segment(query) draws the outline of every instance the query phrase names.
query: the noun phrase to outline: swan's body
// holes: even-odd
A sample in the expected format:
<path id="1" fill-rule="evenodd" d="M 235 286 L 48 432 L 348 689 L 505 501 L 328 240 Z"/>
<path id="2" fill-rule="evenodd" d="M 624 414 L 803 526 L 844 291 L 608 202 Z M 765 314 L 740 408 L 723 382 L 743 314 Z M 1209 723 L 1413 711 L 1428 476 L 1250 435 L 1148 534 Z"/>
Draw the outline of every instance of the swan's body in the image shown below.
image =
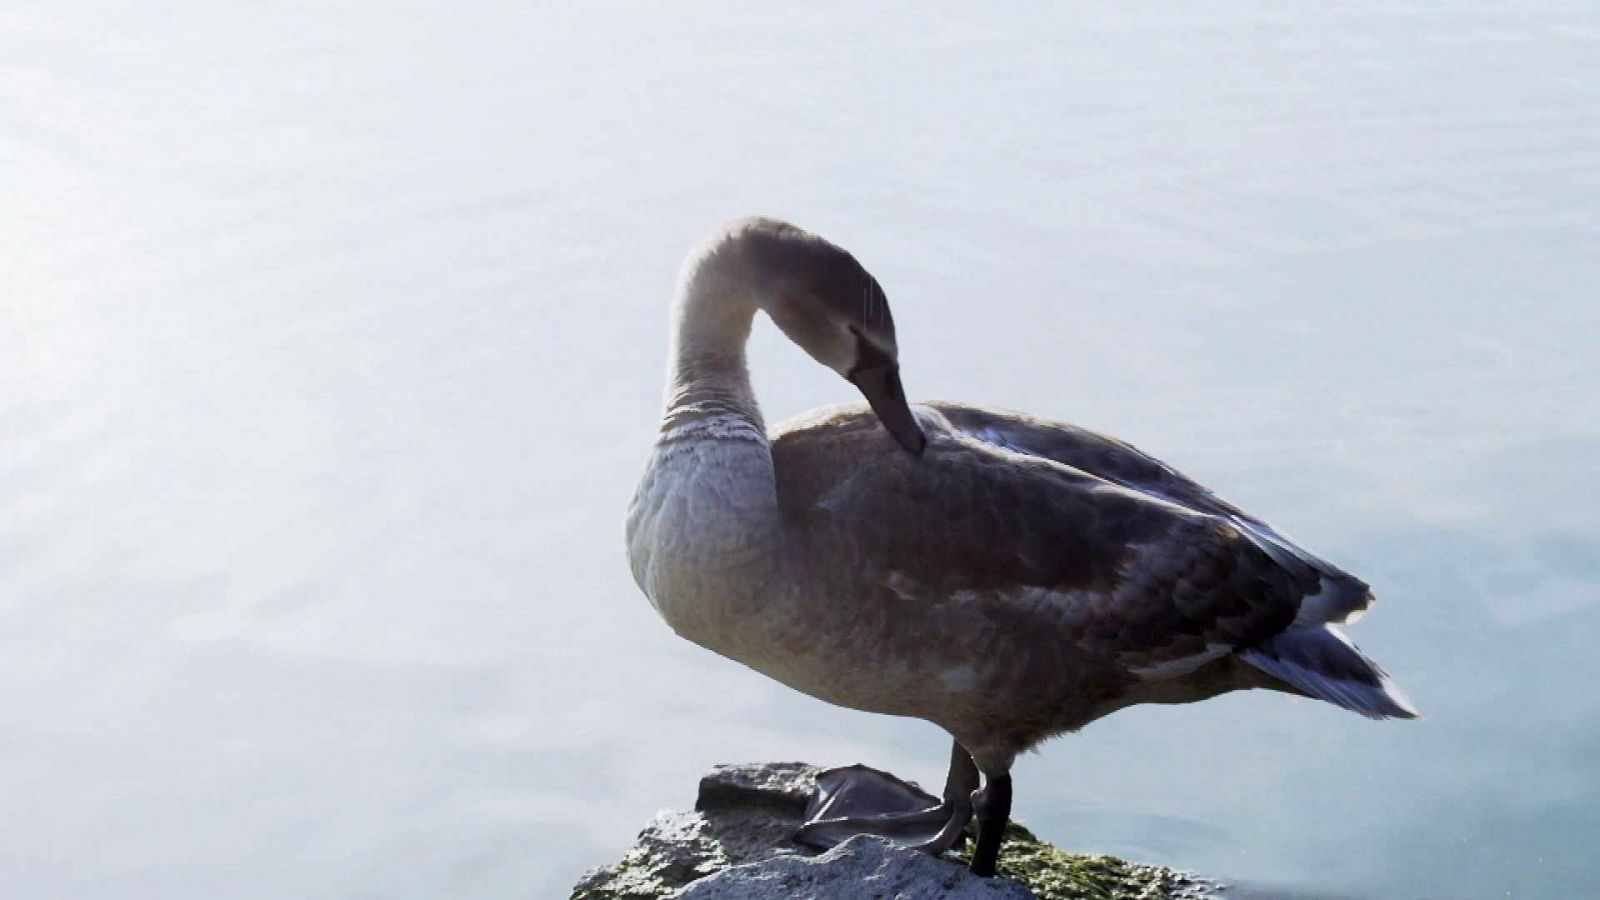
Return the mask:
<path id="1" fill-rule="evenodd" d="M 813 696 L 847 707 L 926 719 L 949 731 L 957 745 L 944 807 L 921 814 L 931 850 L 946 849 L 971 811 L 964 793 L 977 785 L 972 763 L 1003 789 L 1005 803 L 979 792 L 980 843 L 973 867 L 993 870 L 996 806 L 1009 806 L 1009 768 L 1017 753 L 1135 702 L 1190 702 L 1239 688 L 1262 687 L 1312 695 L 1374 717 L 1415 715 L 1384 673 L 1328 626 L 1362 612 L 1373 600 L 1365 585 L 1130 445 L 1069 425 L 954 404 L 907 405 L 899 390 L 892 323 L 878 285 L 844 251 L 783 223 L 752 219 L 735 226 L 691 256 L 679 292 L 666 410 L 659 439 L 630 511 L 628 541 L 635 579 L 677 633 Z M 767 433 L 750 387 L 743 348 L 755 310 L 764 309 L 813 356 L 858 383 L 874 407 L 815 410 Z M 817 823 L 816 830 L 896 832 L 858 814 Z"/>

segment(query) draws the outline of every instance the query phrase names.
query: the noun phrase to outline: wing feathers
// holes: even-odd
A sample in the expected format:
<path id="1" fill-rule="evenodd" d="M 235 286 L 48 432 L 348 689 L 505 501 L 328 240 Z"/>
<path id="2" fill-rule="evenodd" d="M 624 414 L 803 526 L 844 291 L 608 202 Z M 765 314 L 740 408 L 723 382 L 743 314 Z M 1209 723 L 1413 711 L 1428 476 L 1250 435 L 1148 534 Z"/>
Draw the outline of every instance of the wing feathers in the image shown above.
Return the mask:
<path id="1" fill-rule="evenodd" d="M 1388 718 L 1412 719 L 1421 716 L 1415 706 L 1378 664 L 1364 655 L 1339 632 L 1329 627 L 1291 629 L 1259 646 L 1242 651 L 1239 656 L 1252 665 L 1312 696 L 1375 719 Z"/>
<path id="2" fill-rule="evenodd" d="M 1373 602 L 1366 584 L 1299 547 L 1285 536 L 1129 444 L 1074 426 L 945 403 L 916 407 L 932 443 L 918 462 L 895 447 L 865 409 L 840 409 L 818 413 L 780 428 L 773 444 L 780 509 L 803 522 L 841 571 L 860 572 L 881 590 L 931 603 L 976 602 L 994 619 L 1017 623 L 1012 631 L 1046 628 L 1058 644 L 1149 684 L 1186 677 L 1232 653 L 1307 695 L 1374 717 L 1416 717 L 1416 710 L 1382 670 L 1325 624 L 1348 621 Z"/>

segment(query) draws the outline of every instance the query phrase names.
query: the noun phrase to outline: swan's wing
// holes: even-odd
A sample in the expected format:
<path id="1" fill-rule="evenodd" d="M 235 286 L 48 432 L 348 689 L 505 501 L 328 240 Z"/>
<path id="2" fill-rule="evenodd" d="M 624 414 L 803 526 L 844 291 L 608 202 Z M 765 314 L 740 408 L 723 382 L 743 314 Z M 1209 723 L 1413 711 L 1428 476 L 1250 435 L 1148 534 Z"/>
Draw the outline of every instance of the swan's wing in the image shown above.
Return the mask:
<path id="1" fill-rule="evenodd" d="M 1032 629 L 1134 676 L 1156 681 L 1179 676 L 1237 649 L 1262 643 L 1290 627 L 1313 584 L 1282 565 L 1227 516 L 1209 513 L 1126 486 L 1056 459 L 1004 449 L 973 436 L 940 413 L 922 406 L 917 415 L 931 441 L 920 460 L 902 451 L 867 412 L 858 408 L 836 410 L 779 427 L 772 444 L 780 509 L 792 520 L 795 539 L 813 541 L 806 554 L 877 588 L 934 603 L 982 603 L 986 616 L 1006 618 L 1009 629 Z"/>
<path id="2" fill-rule="evenodd" d="M 942 414 L 954 429 L 997 447 L 1018 453 L 1050 459 L 1126 488 L 1228 521 L 1293 576 L 1308 593 L 1295 624 L 1306 626 L 1351 621 L 1360 616 L 1375 601 L 1366 583 L 1311 553 L 1278 530 L 1229 503 L 1171 467 L 1127 443 L 1092 430 L 1017 413 L 995 411 L 947 403 L 928 404 Z"/>

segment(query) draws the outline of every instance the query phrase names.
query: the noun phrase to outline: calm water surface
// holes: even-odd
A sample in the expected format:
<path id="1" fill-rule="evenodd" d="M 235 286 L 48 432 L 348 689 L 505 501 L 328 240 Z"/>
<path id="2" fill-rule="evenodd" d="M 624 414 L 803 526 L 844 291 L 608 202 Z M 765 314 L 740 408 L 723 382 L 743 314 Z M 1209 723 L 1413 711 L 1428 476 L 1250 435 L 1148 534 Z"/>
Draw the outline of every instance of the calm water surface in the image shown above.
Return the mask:
<path id="1" fill-rule="evenodd" d="M 992 5 L 980 14 L 905 4 L 879 14 L 815 3 L 774 13 L 533 4 L 385 4 L 10 3 L 0 14 L 0 797 L 0 893 L 13 897 L 559 897 L 584 868 L 612 859 L 657 808 L 690 803 L 697 773 L 722 760 L 864 761 L 933 783 L 947 746 L 931 726 L 830 708 L 674 638 L 635 590 L 622 554 L 622 515 L 655 429 L 670 288 L 681 253 L 713 223 L 752 211 L 786 216 L 846 244 L 876 272 L 894 300 L 911 394 L 1017 407 L 1115 432 L 1158 454 L 1371 580 L 1383 601 L 1353 632 L 1429 714 L 1421 724 L 1370 723 L 1327 706 L 1260 694 L 1120 713 L 1019 763 L 1017 815 L 1061 844 L 1171 863 L 1312 897 L 1600 897 L 1600 508 L 1600 304 L 1600 12 L 1592 4 L 1252 6 Z M 852 394 L 763 323 L 753 353 L 772 418 Z"/>

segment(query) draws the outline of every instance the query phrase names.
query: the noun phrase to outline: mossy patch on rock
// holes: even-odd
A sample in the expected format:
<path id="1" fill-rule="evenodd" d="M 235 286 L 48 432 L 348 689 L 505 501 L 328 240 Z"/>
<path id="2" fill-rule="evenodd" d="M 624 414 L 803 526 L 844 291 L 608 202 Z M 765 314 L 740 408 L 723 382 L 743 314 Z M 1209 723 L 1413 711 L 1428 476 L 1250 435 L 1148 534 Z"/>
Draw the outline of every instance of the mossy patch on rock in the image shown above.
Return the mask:
<path id="1" fill-rule="evenodd" d="M 1007 827 L 1000 854 L 998 873 L 1023 883 L 1041 900 L 1181 900 L 1214 896 L 1218 886 L 1185 873 L 1163 867 L 1129 862 L 1113 856 L 1071 853 L 1042 840 L 1020 824 L 1012 823 Z M 967 849 L 952 854 L 951 858 L 965 863 L 970 853 L 970 842 Z"/>

